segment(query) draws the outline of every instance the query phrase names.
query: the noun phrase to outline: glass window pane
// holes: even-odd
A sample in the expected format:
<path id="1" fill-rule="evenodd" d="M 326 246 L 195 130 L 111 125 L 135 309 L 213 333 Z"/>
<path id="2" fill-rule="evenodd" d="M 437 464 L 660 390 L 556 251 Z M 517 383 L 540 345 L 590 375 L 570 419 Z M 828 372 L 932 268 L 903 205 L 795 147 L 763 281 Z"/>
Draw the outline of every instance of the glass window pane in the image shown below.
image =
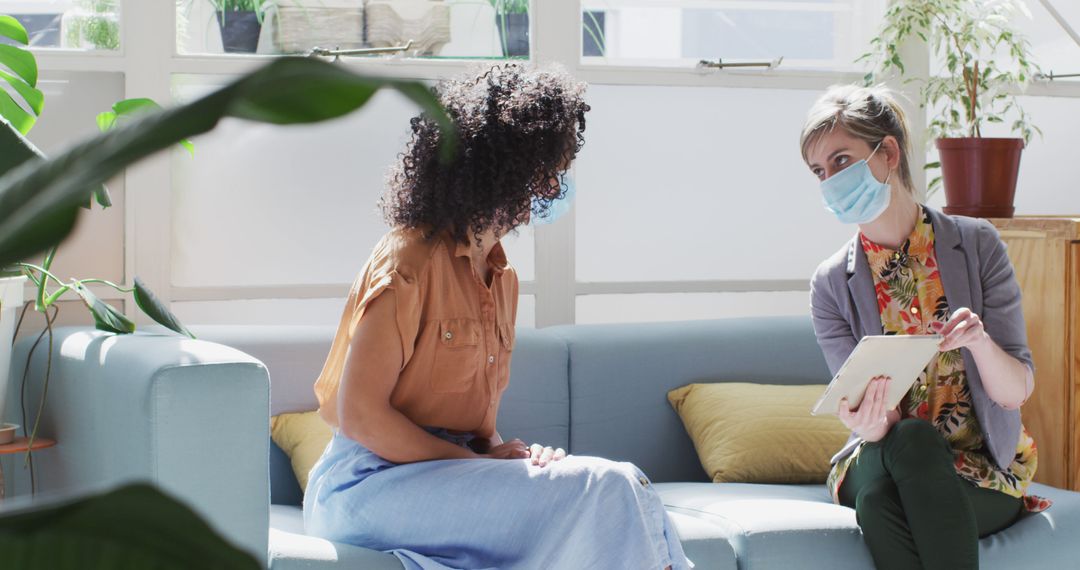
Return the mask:
<path id="1" fill-rule="evenodd" d="M 385 187 L 385 174 L 407 141 L 410 118 L 417 113 L 416 107 L 396 93 L 387 91 L 378 93 L 364 109 L 340 120 L 307 126 L 280 127 L 226 119 L 212 133 L 194 139 L 195 157 L 180 151 L 173 152 L 174 181 L 172 216 L 173 238 L 172 272 L 175 285 L 185 286 L 348 283 L 352 281 L 387 228 L 376 205 Z M 176 79 L 178 96 L 183 100 L 211 87 L 199 78 L 185 76 Z"/>
<path id="2" fill-rule="evenodd" d="M 578 296 L 576 300 L 576 322 L 580 324 L 594 323 L 655 322 L 765 316 L 798 315 L 809 315 L 809 293 L 804 291 L 787 292 L 634 294 Z"/>
<path id="3" fill-rule="evenodd" d="M 27 31 L 32 48 L 58 48 L 78 50 L 117 50 L 120 46 L 120 15 L 119 0 L 0 0 L 0 14 L 12 15 L 21 22 Z"/>
<path id="4" fill-rule="evenodd" d="M 855 69 L 854 60 L 866 51 L 886 4 L 885 0 L 831 0 L 762 1 L 698 0 L 582 0 L 582 56 L 585 63 L 651 66 L 693 66 L 703 59 L 729 61 L 770 61 L 783 57 L 783 68 L 805 68 L 839 70 Z"/>
<path id="5" fill-rule="evenodd" d="M 310 325 L 337 326 L 347 299 L 343 297 L 322 299 L 273 299 L 251 300 L 193 301 L 172 302 L 171 309 L 185 325 L 225 324 L 276 325 Z M 523 295 L 519 298 L 518 326 L 534 327 L 535 300 L 533 296 Z M 71 307 L 64 310 L 68 312 L 77 313 L 81 307 Z"/>
<path id="6" fill-rule="evenodd" d="M 535 279 L 534 267 L 535 263 L 535 232 L 532 226 L 518 228 L 517 233 L 508 234 L 501 240 L 509 262 L 516 271 L 520 282 L 531 281 Z"/>
<path id="7" fill-rule="evenodd" d="M 576 164 L 576 274 L 579 282 L 633 281 L 809 279 L 817 265 L 851 237 L 855 229 L 838 223 L 822 206 L 818 182 L 802 161 L 796 141 L 807 111 L 820 92 L 808 90 L 706 88 L 702 87 L 598 86 L 589 88 L 590 111 L 585 145 Z"/>
<path id="8" fill-rule="evenodd" d="M 1019 17 L 1016 24 L 1031 43 L 1034 59 L 1046 73 L 1053 72 L 1057 74 L 1080 74 L 1080 46 L 1068 34 L 1041 2 L 1028 2 L 1032 18 Z M 1052 0 L 1051 4 L 1074 30 L 1080 31 L 1080 3 L 1073 0 Z M 1079 77 L 1065 80 L 1080 81 Z"/>
<path id="9" fill-rule="evenodd" d="M 99 133 L 95 117 L 124 97 L 124 77 L 123 73 L 43 71 L 37 84 L 45 96 L 45 104 L 41 116 L 29 134 L 29 139 L 47 155 L 52 155 L 68 147 L 74 142 Z M 121 283 L 124 279 L 124 240 L 125 206 L 124 177 L 118 176 L 107 183 L 113 206 L 104 210 L 95 204 L 92 210 L 83 210 L 73 233 L 60 246 L 52 268 L 53 273 L 62 278 L 99 278 Z"/>
<path id="10" fill-rule="evenodd" d="M 535 328 L 535 296 L 529 295 L 521 295 L 519 298 L 518 310 L 516 326 L 522 327 Z"/>
<path id="11" fill-rule="evenodd" d="M 411 44 L 405 57 L 486 59 L 528 58 L 530 49 L 528 0 L 262 0 L 226 0 L 224 4 L 237 9 L 218 12 L 207 0 L 183 0 L 178 3 L 177 34 L 178 52 L 191 54 L 222 53 L 299 54 L 317 47 L 336 49 L 389 48 Z"/>
<path id="12" fill-rule="evenodd" d="M 381 236 L 388 230 L 376 205 L 385 188 L 385 175 L 409 140 L 409 119 L 418 113 L 416 106 L 395 92 L 381 91 L 359 112 L 338 120 L 309 126 L 280 127 L 226 119 L 215 131 L 195 139 L 195 157 L 178 150 L 172 155 L 174 178 L 172 217 L 173 241 L 172 268 L 174 285 L 187 286 L 351 283 Z M 524 228 L 519 235 L 506 237 L 507 254 L 524 282 L 533 279 L 532 229 Z M 177 97 L 184 101 L 207 92 L 225 79 L 199 76 L 178 76 L 173 80 Z"/>
<path id="13" fill-rule="evenodd" d="M 314 325 L 337 326 L 346 301 L 343 297 L 331 299 L 277 299 L 173 302 L 171 308 L 175 315 L 186 325 L 225 324 L 248 325 Z"/>

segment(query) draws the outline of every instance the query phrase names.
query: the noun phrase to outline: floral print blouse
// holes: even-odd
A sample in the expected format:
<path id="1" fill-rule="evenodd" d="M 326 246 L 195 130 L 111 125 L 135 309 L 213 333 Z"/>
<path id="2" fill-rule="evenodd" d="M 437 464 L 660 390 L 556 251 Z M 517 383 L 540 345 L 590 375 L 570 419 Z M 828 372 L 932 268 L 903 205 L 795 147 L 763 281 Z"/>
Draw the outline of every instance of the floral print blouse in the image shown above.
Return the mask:
<path id="1" fill-rule="evenodd" d="M 1000 469 L 991 458 L 973 405 L 961 351 L 958 349 L 938 354 L 926 368 L 900 404 L 901 417 L 922 419 L 933 424 L 951 445 L 957 474 L 972 484 L 1024 499 L 1026 511 L 1038 512 L 1049 507 L 1049 501 L 1025 494 L 1037 468 L 1037 447 L 1026 429 L 1022 429 L 1014 460 L 1007 469 Z M 945 323 L 951 313 L 943 290 L 934 247 L 934 233 L 931 220 L 921 207 L 913 234 L 895 251 L 881 247 L 860 234 L 860 240 L 872 273 L 884 334 L 932 334 L 930 324 L 935 321 Z M 835 500 L 848 467 L 861 448 L 834 466 L 826 483 Z"/>

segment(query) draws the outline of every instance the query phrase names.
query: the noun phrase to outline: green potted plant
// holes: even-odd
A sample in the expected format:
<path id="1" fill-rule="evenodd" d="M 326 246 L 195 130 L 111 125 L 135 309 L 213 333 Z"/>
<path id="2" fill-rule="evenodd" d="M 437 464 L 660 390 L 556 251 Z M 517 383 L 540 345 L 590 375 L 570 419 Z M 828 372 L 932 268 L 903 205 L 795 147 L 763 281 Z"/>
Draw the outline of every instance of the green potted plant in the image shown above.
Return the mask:
<path id="1" fill-rule="evenodd" d="M 63 33 L 62 47 L 82 49 L 115 50 L 120 46 L 120 27 L 116 0 L 76 0 L 74 9 L 70 10 L 64 15 L 61 26 Z"/>
<path id="2" fill-rule="evenodd" d="M 488 0 L 495 11 L 496 26 L 498 30 L 503 57 L 528 57 L 530 52 L 529 33 L 529 0 Z"/>
<path id="3" fill-rule="evenodd" d="M 209 0 L 216 12 L 221 33 L 223 48 L 226 53 L 255 53 L 262 27 L 263 17 L 272 4 L 272 0 Z"/>
<path id="4" fill-rule="evenodd" d="M 0 15 L 0 36 L 9 40 L 13 44 L 0 51 L 0 66 L 10 71 L 0 72 L 0 78 L 10 87 L 9 96 L 11 104 L 0 106 L 0 122 L 4 122 L 3 129 L 21 136 L 29 132 L 42 112 L 44 105 L 44 95 L 36 86 L 39 72 L 34 54 L 23 47 L 29 45 L 29 37 L 23 25 L 12 16 Z M 20 268 L 0 261 L 0 416 L 5 408 L 12 341 L 18 318 L 18 311 L 24 301 L 24 286 L 27 280 Z M 21 162 L 31 155 L 32 146 L 19 144 L 7 145 L 0 139 L 0 172 Z M 3 211 L 5 202 L 0 199 L 0 211 Z"/>
<path id="5" fill-rule="evenodd" d="M 872 70 L 867 77 L 868 82 L 877 82 L 879 75 L 905 71 L 897 46 L 917 38 L 926 42 L 932 54 L 944 64 L 942 72 L 922 80 L 920 105 L 930 112 L 929 135 L 936 143 L 941 161 L 928 164 L 927 168 L 941 167 L 941 175 L 931 181 L 929 190 L 933 192 L 944 181 L 947 213 L 981 217 L 1011 217 L 1022 150 L 1037 129 L 1021 106 L 1017 94 L 1027 86 L 1038 70 L 1030 54 L 1029 44 L 1012 26 L 1012 19 L 1018 14 L 1030 15 L 1022 0 L 896 0 L 888 8 L 878 37 L 872 40 L 872 51 L 861 58 L 870 61 Z M 983 137 L 984 126 L 1009 122 L 1015 138 Z"/>

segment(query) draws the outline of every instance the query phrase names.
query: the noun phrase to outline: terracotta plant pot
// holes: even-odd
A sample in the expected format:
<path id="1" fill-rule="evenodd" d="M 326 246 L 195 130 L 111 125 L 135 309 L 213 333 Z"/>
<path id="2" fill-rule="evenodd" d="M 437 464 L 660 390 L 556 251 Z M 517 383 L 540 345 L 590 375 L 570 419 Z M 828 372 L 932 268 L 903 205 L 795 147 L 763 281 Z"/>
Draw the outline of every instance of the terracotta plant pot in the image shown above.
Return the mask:
<path id="1" fill-rule="evenodd" d="M 948 214 L 990 218 L 1012 218 L 1014 211 L 1014 200 L 1021 153 L 1024 146 L 1023 138 L 943 138 L 937 140 L 947 204 L 943 211 Z"/>

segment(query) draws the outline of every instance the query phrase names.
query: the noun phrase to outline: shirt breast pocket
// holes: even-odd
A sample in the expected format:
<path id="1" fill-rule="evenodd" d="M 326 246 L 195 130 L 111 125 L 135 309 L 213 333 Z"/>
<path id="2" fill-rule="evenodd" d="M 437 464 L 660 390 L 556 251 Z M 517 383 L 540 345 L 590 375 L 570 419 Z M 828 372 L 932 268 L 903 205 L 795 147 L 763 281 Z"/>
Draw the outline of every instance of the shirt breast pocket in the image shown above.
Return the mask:
<path id="1" fill-rule="evenodd" d="M 480 344 L 482 329 L 480 321 L 473 319 L 446 319 L 438 321 L 439 333 L 430 378 L 432 391 L 438 393 L 460 393 L 468 391 L 472 386 L 480 369 L 481 351 Z"/>

